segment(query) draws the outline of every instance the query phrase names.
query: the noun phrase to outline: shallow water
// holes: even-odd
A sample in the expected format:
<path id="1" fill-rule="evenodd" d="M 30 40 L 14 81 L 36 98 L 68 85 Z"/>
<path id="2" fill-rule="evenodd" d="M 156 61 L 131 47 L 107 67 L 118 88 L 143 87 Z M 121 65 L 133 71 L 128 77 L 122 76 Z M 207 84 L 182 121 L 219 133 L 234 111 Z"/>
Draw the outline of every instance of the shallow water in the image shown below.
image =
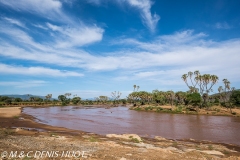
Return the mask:
<path id="1" fill-rule="evenodd" d="M 196 115 L 172 114 L 148 112 L 141 112 L 130 110 L 126 107 L 117 107 L 108 109 L 91 107 L 79 107 L 68 106 L 64 107 L 35 108 L 24 108 L 23 113 L 31 115 L 37 118 L 42 123 L 55 126 L 95 133 L 104 135 L 105 134 L 113 133 L 117 134 L 130 133 L 134 133 L 142 136 L 149 137 L 160 136 L 171 139 L 186 139 L 207 140 L 222 143 L 228 143 L 240 145 L 240 118 L 236 117 L 218 116 Z"/>

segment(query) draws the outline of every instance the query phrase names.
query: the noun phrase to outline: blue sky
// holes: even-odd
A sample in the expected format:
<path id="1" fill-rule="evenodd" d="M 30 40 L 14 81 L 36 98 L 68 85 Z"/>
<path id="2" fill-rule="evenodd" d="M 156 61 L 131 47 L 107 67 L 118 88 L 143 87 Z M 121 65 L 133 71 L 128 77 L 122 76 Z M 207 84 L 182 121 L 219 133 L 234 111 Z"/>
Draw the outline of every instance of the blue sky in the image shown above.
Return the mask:
<path id="1" fill-rule="evenodd" d="M 231 83 L 232 87 L 240 88 L 240 65 L 239 61 L 240 53 L 240 0 L 234 0 L 154 0 L 24 0 L 0 0 L 0 94 L 26 94 L 45 95 L 52 93 L 54 97 L 69 92 L 84 98 L 91 98 L 103 95 L 110 96 L 112 91 L 121 91 L 124 99 L 133 89 L 133 84 L 140 85 L 140 90 L 151 91 L 155 89 L 163 90 L 186 91 L 187 87 L 181 79 L 181 75 L 190 71 L 199 70 L 201 74 L 215 74 L 219 77 L 219 81 L 214 89 L 217 93 L 216 87 L 222 85 L 222 79 L 227 78 Z"/>

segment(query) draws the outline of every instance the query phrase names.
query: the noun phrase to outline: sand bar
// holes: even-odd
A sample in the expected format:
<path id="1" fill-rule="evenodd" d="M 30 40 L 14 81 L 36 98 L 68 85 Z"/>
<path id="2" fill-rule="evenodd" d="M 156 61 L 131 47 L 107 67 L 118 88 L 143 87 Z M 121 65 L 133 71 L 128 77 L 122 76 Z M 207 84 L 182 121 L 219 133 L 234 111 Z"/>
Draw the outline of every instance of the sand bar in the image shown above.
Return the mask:
<path id="1" fill-rule="evenodd" d="M 8 107 L 6 108 L 0 108 L 0 117 L 10 117 L 19 116 L 21 112 L 21 107 Z"/>

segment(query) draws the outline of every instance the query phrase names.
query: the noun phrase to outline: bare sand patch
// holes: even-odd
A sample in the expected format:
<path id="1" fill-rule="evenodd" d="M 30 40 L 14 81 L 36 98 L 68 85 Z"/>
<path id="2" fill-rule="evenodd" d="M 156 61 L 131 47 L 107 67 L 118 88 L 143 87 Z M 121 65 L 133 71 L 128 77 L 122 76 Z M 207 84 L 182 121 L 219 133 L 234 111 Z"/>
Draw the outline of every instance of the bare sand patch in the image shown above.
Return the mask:
<path id="1" fill-rule="evenodd" d="M 0 108 L 0 117 L 10 117 L 19 116 L 21 113 L 21 107 L 9 107 L 7 108 Z"/>

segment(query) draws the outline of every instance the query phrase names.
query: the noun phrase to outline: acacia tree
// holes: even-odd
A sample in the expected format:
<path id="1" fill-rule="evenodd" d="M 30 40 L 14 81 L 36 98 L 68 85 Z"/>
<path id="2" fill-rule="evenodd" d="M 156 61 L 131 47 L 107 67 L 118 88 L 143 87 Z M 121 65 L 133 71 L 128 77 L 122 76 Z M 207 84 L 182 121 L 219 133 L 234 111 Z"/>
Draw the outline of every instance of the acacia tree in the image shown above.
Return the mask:
<path id="1" fill-rule="evenodd" d="M 64 95 L 59 95 L 58 98 L 61 102 L 63 106 L 64 105 L 65 105 L 69 103 L 69 102 L 66 96 Z"/>
<path id="2" fill-rule="evenodd" d="M 122 93 L 118 91 L 119 92 L 115 91 L 111 93 L 112 99 L 113 97 L 113 102 L 114 104 L 118 101 L 121 96 Z"/>
<path id="3" fill-rule="evenodd" d="M 99 96 L 98 99 L 101 103 L 102 101 L 102 104 L 104 104 L 108 101 L 108 97 L 106 96 Z"/>
<path id="4" fill-rule="evenodd" d="M 229 109 L 230 109 L 230 110 L 232 114 L 232 109 L 231 111 L 232 105 L 229 100 L 230 100 L 230 97 L 232 93 L 235 89 L 234 87 L 230 87 L 230 81 L 226 80 L 228 79 L 223 79 L 224 87 L 224 88 L 221 86 L 219 86 L 218 90 L 221 97 L 224 103 L 222 104 Z"/>
<path id="5" fill-rule="evenodd" d="M 184 104 L 184 100 L 186 99 L 186 94 L 187 96 L 186 92 L 178 91 L 178 93 L 177 91 L 175 95 L 177 102 L 177 103 L 181 105 L 182 104 Z"/>
<path id="6" fill-rule="evenodd" d="M 137 92 L 133 92 L 129 94 L 127 98 L 129 101 L 130 99 L 130 102 L 134 104 L 135 107 L 136 105 L 136 103 L 139 98 L 139 93 Z"/>
<path id="7" fill-rule="evenodd" d="M 71 93 L 66 93 L 64 94 L 66 97 L 70 97 L 71 95 Z"/>
<path id="8" fill-rule="evenodd" d="M 172 105 L 170 106 L 173 107 L 173 102 L 175 98 L 175 93 L 172 91 L 167 91 L 166 94 L 166 98 L 170 101 L 168 102 Z"/>
<path id="9" fill-rule="evenodd" d="M 76 105 L 81 102 L 81 98 L 77 96 L 74 96 L 73 100 L 72 98 L 72 102 L 75 106 Z"/>

